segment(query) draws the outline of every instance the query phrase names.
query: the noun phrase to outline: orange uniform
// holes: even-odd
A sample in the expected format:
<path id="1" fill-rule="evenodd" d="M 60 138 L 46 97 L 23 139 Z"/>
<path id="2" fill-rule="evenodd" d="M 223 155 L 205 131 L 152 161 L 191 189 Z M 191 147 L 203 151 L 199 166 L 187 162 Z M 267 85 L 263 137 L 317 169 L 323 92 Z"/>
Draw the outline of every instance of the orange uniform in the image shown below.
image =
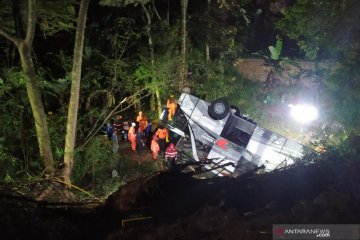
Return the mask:
<path id="1" fill-rule="evenodd" d="M 156 136 L 160 139 L 168 139 L 169 137 L 169 133 L 167 129 L 165 128 L 162 129 L 160 128 L 156 131 L 155 136 Z"/>
<path id="2" fill-rule="evenodd" d="M 129 130 L 128 133 L 128 138 L 131 143 L 131 146 L 132 150 L 136 151 L 136 135 L 135 126 L 132 125 Z"/>
<path id="3" fill-rule="evenodd" d="M 170 121 L 172 120 L 174 116 L 176 111 L 177 105 L 176 101 L 172 98 L 171 98 L 167 100 L 167 108 L 169 109 L 168 112 L 169 110 L 168 116 L 168 120 Z"/>
<path id="4" fill-rule="evenodd" d="M 142 131 L 146 131 L 145 130 L 148 125 L 148 121 L 145 115 L 139 122 L 139 131 L 144 132 Z"/>
<path id="5" fill-rule="evenodd" d="M 157 157 L 160 150 L 160 147 L 157 141 L 157 137 L 155 135 L 151 142 L 151 148 L 153 159 L 153 160 L 157 160 Z"/>
<path id="6" fill-rule="evenodd" d="M 166 149 L 167 142 L 169 137 L 169 133 L 167 129 L 161 126 L 157 131 L 156 130 L 155 136 L 158 137 L 158 141 L 160 148 L 161 151 L 165 151 Z"/>
<path id="7" fill-rule="evenodd" d="M 137 121 L 139 125 L 139 129 L 137 129 L 141 132 L 145 131 L 145 130 L 148 125 L 148 121 L 146 116 L 144 116 L 142 111 L 139 111 L 139 115 L 137 116 L 136 121 Z"/>

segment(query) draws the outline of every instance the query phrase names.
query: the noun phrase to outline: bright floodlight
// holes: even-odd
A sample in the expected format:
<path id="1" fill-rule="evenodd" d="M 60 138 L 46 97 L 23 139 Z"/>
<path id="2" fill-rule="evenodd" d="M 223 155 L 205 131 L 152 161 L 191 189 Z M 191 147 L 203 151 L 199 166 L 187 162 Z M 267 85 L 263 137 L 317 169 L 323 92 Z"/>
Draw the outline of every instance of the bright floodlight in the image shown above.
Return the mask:
<path id="1" fill-rule="evenodd" d="M 291 114 L 295 120 L 301 123 L 301 124 L 305 124 L 310 122 L 314 120 L 318 117 L 318 110 L 313 106 L 305 104 L 300 104 L 292 105 L 294 104 L 290 104 L 287 106 L 291 108 Z"/>

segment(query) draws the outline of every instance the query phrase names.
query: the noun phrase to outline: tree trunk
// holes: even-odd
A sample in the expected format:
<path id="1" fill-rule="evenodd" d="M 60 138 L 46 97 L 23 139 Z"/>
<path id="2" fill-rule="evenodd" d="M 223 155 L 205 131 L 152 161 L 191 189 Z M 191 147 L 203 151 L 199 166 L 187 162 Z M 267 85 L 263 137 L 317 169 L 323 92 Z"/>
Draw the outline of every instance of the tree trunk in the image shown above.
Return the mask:
<path id="1" fill-rule="evenodd" d="M 166 22 L 168 27 L 170 24 L 170 0 L 168 0 L 167 3 L 167 21 Z"/>
<path id="2" fill-rule="evenodd" d="M 44 108 L 42 103 L 40 90 L 37 84 L 35 71 L 31 55 L 31 51 L 34 37 L 36 22 L 36 0 L 28 0 L 28 11 L 26 35 L 23 31 L 21 22 L 18 21 L 21 19 L 18 0 L 13 2 L 13 15 L 15 23 L 15 27 L 16 37 L 2 28 L 0 22 L 0 34 L 14 43 L 17 48 L 20 55 L 21 62 L 24 73 L 26 88 L 30 104 L 34 119 L 39 149 L 40 157 L 44 164 L 45 170 L 47 173 L 54 174 L 54 162 L 52 152 L 51 145 Z"/>
<path id="3" fill-rule="evenodd" d="M 32 111 L 35 123 L 35 128 L 36 130 L 39 147 L 40 156 L 44 164 L 45 168 L 48 173 L 54 173 L 54 162 L 52 152 L 51 145 L 44 108 L 42 103 L 40 91 L 36 81 L 36 76 L 31 56 L 31 47 L 25 42 L 21 42 L 19 48 L 18 48 L 24 73 L 25 78 L 26 88 Z"/>
<path id="4" fill-rule="evenodd" d="M 82 0 L 80 6 L 79 14 L 78 16 L 74 50 L 73 63 L 71 75 L 71 94 L 69 102 L 67 124 L 66 135 L 65 139 L 64 160 L 64 167 L 62 172 L 65 183 L 69 186 L 71 186 L 71 173 L 73 165 L 73 161 L 75 144 L 76 134 L 77 118 L 79 102 L 80 84 L 81 76 L 82 60 L 84 40 L 85 31 L 87 14 L 88 5 L 90 0 Z"/>
<path id="5" fill-rule="evenodd" d="M 152 23 L 151 17 L 149 11 L 146 7 L 146 6 L 142 4 L 142 7 L 144 11 L 147 18 L 147 25 L 146 29 L 148 37 L 148 46 L 149 44 L 151 62 L 153 69 L 155 66 L 155 59 L 154 48 L 153 44 L 151 27 Z M 156 84 L 155 89 L 155 94 L 157 109 L 159 116 L 161 116 L 162 110 L 161 99 L 159 87 Z"/>
<path id="6" fill-rule="evenodd" d="M 187 10 L 188 0 L 181 0 L 181 27 L 182 31 L 181 50 L 181 55 L 180 74 L 179 88 L 180 92 L 185 86 L 186 88 L 188 84 L 187 81 L 187 60 L 186 62 L 187 54 Z"/>
<path id="7" fill-rule="evenodd" d="M 210 60 L 210 39 L 211 25 L 211 21 L 209 21 L 208 26 L 207 32 L 206 35 L 206 42 L 205 47 L 206 61 L 209 62 Z M 207 0 L 207 16 L 210 20 L 211 18 L 211 0 Z"/>

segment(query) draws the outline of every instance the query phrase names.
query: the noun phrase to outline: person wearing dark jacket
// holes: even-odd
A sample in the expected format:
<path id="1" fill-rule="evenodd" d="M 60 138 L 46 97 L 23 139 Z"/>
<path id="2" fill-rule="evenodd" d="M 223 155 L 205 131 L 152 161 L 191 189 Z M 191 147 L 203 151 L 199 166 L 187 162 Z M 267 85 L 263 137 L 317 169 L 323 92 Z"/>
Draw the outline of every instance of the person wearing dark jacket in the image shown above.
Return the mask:
<path id="1" fill-rule="evenodd" d="M 143 152 L 143 150 L 145 146 L 143 139 L 143 135 L 142 131 L 138 130 L 140 129 L 138 127 L 136 130 L 136 148 L 137 154 L 141 155 Z"/>

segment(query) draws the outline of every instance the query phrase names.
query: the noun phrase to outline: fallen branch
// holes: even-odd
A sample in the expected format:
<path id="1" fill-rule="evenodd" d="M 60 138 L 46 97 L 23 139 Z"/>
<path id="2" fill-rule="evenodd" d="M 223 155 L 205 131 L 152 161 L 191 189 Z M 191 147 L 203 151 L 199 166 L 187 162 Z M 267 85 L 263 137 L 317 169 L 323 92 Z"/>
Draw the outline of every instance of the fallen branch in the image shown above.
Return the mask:
<path id="1" fill-rule="evenodd" d="M 112 115 L 121 113 L 133 106 L 135 101 L 134 100 L 135 96 L 144 91 L 148 89 L 147 88 L 143 88 L 145 89 L 142 89 L 133 94 L 133 95 L 126 97 L 116 105 L 114 109 L 112 109 L 104 119 L 100 126 L 95 130 L 96 127 L 101 118 L 99 117 L 94 126 L 90 131 L 86 137 L 84 143 L 77 149 L 81 149 L 85 147 L 90 141 L 93 137 L 97 135 L 97 134 L 101 129 L 102 127 Z M 118 110 L 121 106 L 123 104 L 127 102 L 131 102 L 127 106 Z M 151 93 L 148 93 L 141 97 L 139 98 L 142 99 L 151 95 Z"/>

